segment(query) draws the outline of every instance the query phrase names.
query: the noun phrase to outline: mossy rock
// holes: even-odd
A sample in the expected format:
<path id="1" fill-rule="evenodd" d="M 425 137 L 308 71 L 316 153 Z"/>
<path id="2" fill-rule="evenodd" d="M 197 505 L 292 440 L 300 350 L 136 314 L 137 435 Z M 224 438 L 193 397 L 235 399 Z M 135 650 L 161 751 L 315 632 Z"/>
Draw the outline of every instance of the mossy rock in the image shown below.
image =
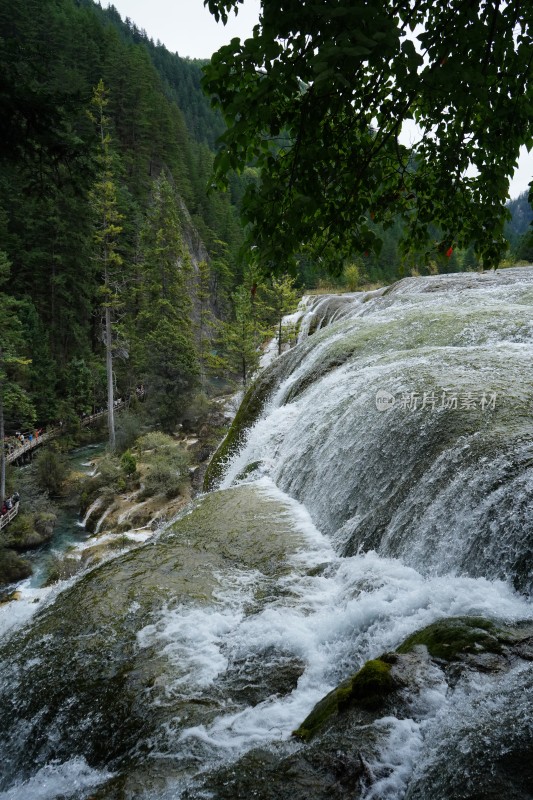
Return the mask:
<path id="1" fill-rule="evenodd" d="M 32 514 L 19 513 L 9 525 L 5 534 L 3 542 L 4 546 L 19 551 L 34 549 L 49 541 L 52 537 L 54 525 L 56 517 L 52 514 L 48 514 L 44 513 Z"/>
<path id="2" fill-rule="evenodd" d="M 240 481 L 244 480 L 257 470 L 261 466 L 262 462 L 260 461 L 255 461 L 250 463 L 237 475 L 236 480 Z"/>
<path id="3" fill-rule="evenodd" d="M 46 569 L 47 574 L 43 586 L 48 587 L 61 580 L 67 580 L 79 572 L 82 566 L 80 560 L 70 557 L 60 558 L 62 557 L 50 557 L 47 562 Z"/>
<path id="4" fill-rule="evenodd" d="M 20 591 L 15 590 L 8 594 L 0 595 L 0 607 L 12 602 L 20 600 L 22 596 Z"/>
<path id="5" fill-rule="evenodd" d="M 265 373 L 261 373 L 247 391 L 225 438 L 214 454 L 207 468 L 204 479 L 204 491 L 209 491 L 217 487 L 223 474 L 225 464 L 235 453 L 243 443 L 247 431 L 257 420 L 269 397 L 278 382 L 279 376 L 277 370 L 266 370 Z"/>
<path id="6" fill-rule="evenodd" d="M 57 518 L 55 514 L 44 512 L 39 512 L 35 514 L 33 524 L 35 531 L 47 540 L 52 537 Z"/>
<path id="7" fill-rule="evenodd" d="M 15 518 L 11 521 L 5 531 L 5 539 L 20 539 L 31 533 L 33 529 L 34 516 L 31 514 L 19 512 Z"/>
<path id="8" fill-rule="evenodd" d="M 344 681 L 317 704 L 299 728 L 293 732 L 293 736 L 307 742 L 333 717 L 353 706 L 357 706 L 366 710 L 373 710 L 379 707 L 387 696 L 397 687 L 391 673 L 391 664 L 382 657 L 367 662 L 358 673 Z"/>
<path id="9" fill-rule="evenodd" d="M 0 550 L 0 585 L 6 585 L 17 582 L 26 578 L 32 574 L 32 570 L 31 565 L 11 550 L 2 548 Z"/>
<path id="10" fill-rule="evenodd" d="M 406 653 L 412 650 L 416 645 L 425 645 L 431 657 L 449 661 L 455 661 L 467 654 L 478 654 L 482 652 L 501 653 L 504 635 L 493 622 L 479 617 L 457 617 L 440 620 L 415 633 L 406 639 L 397 650 L 398 653 Z"/>

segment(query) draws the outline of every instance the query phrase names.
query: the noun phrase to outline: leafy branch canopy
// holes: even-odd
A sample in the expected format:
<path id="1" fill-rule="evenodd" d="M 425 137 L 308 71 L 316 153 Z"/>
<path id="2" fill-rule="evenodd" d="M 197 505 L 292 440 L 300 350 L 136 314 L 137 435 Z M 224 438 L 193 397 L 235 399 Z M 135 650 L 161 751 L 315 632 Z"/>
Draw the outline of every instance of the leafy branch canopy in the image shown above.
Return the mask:
<path id="1" fill-rule="evenodd" d="M 515 172 L 520 145 L 533 146 L 532 35 L 533 6 L 522 0 L 370 0 L 261 0 L 261 15 L 252 37 L 242 42 L 236 38 L 217 52 L 205 70 L 204 87 L 224 114 L 227 126 L 215 164 L 217 179 L 222 182 L 229 171 L 253 164 L 260 170 L 260 183 L 249 185 L 243 203 L 244 217 L 265 263 L 282 266 L 303 248 L 332 259 L 380 247 L 376 224 L 388 227 L 399 214 L 405 222 L 407 248 L 427 245 L 436 224 L 441 232 L 436 246 L 444 252 L 452 245 L 475 244 L 486 265 L 496 265 L 504 248 L 503 228 L 509 177 Z M 224 21 L 244 0 L 203 0 L 215 17 Z M 402 125 L 411 120 L 423 134 L 409 149 L 399 141 Z"/>

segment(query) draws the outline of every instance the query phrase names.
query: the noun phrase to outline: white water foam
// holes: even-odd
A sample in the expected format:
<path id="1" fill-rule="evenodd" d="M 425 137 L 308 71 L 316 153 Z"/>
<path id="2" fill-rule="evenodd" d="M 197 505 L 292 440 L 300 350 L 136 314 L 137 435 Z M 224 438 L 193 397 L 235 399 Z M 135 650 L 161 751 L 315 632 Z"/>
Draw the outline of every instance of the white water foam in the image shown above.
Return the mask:
<path id="1" fill-rule="evenodd" d="M 53 762 L 43 767 L 32 777 L 0 793 L 0 800 L 20 800 L 24 797 L 28 800 L 54 800 L 58 798 L 70 798 L 74 796 L 78 798 L 87 797 L 90 791 L 113 777 L 113 773 L 92 769 L 84 759 L 77 757 L 63 763 Z"/>
<path id="2" fill-rule="evenodd" d="M 343 679 L 357 671 L 365 661 L 399 645 L 408 635 L 442 617 L 469 615 L 517 620 L 531 616 L 531 603 L 515 594 L 506 583 L 463 577 L 424 577 L 398 560 L 383 558 L 372 552 L 348 558 L 338 558 L 313 524 L 305 508 L 276 489 L 267 479 L 258 483 L 262 490 L 285 502 L 293 526 L 306 536 L 306 548 L 292 557 L 293 571 L 278 578 L 272 600 L 256 613 L 243 613 L 262 577 L 256 573 L 223 575 L 216 606 L 169 609 L 152 625 L 142 630 L 138 638 L 140 648 L 157 643 L 179 672 L 174 677 L 177 686 L 188 686 L 192 692 L 208 685 L 224 674 L 229 662 L 255 658 L 260 665 L 265 650 L 291 655 L 306 666 L 296 688 L 285 697 L 271 697 L 256 705 L 218 716 L 211 725 L 199 725 L 184 730 L 175 745 L 179 750 L 188 744 L 194 749 L 194 741 L 207 747 L 215 758 L 223 753 L 236 755 L 258 745 L 287 739 L 320 699 Z M 397 767 L 382 768 L 391 786 L 412 769 L 421 736 L 418 726 L 391 725 L 391 752 L 406 740 Z M 325 564 L 321 574 L 315 574 L 317 565 Z"/>
<path id="3" fill-rule="evenodd" d="M 16 590 L 17 598 L 0 606 L 0 640 L 10 635 L 22 627 L 38 612 L 46 605 L 50 604 L 63 590 L 73 584 L 75 579 L 71 578 L 48 587 L 35 588 L 31 584 L 31 579 L 26 580 L 17 585 Z"/>
<path id="4" fill-rule="evenodd" d="M 161 654 L 167 657 L 173 668 L 167 687 L 169 694 L 183 689 L 192 694 L 213 684 L 218 675 L 227 667 L 227 659 L 222 652 L 221 643 L 228 637 L 233 636 L 243 619 L 245 605 L 251 601 L 259 573 L 234 570 L 219 577 L 225 588 L 215 593 L 216 606 L 200 607 L 179 605 L 171 609 L 165 607 L 158 615 L 158 620 L 137 632 L 137 645 L 142 650 L 157 644 Z"/>
<path id="5" fill-rule="evenodd" d="M 103 498 L 97 497 L 89 507 L 86 512 L 83 520 L 77 524 L 81 527 L 85 528 L 88 520 L 92 513 L 96 510 L 101 506 L 103 502 Z"/>
<path id="6" fill-rule="evenodd" d="M 513 594 L 506 585 L 468 579 L 425 579 L 399 562 L 381 558 L 373 553 L 344 560 L 333 575 L 310 578 L 292 574 L 286 578 L 286 584 L 298 597 L 298 605 L 272 604 L 261 613 L 244 619 L 232 633 L 232 648 L 250 653 L 270 646 L 283 652 L 288 650 L 305 662 L 306 668 L 295 690 L 287 697 L 270 699 L 256 706 L 219 718 L 209 727 L 200 726 L 186 730 L 181 738 L 196 737 L 218 749 L 239 751 L 280 738 L 287 739 L 320 699 L 343 679 L 357 671 L 367 659 L 398 646 L 408 635 L 442 617 L 458 615 L 478 615 L 519 619 L 531 615 L 531 606 Z"/>

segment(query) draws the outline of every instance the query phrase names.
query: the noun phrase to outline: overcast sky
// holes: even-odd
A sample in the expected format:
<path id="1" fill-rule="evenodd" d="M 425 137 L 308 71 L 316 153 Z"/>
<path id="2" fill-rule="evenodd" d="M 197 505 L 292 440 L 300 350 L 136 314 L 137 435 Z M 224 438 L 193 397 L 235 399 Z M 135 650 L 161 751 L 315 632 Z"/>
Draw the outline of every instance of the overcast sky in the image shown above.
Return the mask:
<path id="1" fill-rule="evenodd" d="M 177 52 L 181 57 L 202 58 L 209 58 L 215 51 L 235 37 L 246 38 L 251 35 L 253 27 L 258 21 L 260 0 L 244 0 L 237 16 L 232 13 L 226 26 L 216 22 L 204 5 L 202 0 L 112 0 L 101 0 L 103 6 L 114 5 L 124 20 L 127 16 L 140 28 L 145 30 L 154 41 L 160 40 L 170 51 Z M 533 153 L 527 154 L 523 148 L 518 170 L 511 183 L 510 196 L 514 198 L 527 189 L 529 182 L 533 176 Z"/>
<path id="2" fill-rule="evenodd" d="M 258 21 L 260 4 L 260 0 L 245 0 L 237 15 L 231 13 L 227 25 L 218 23 L 203 4 L 203 0 L 111 0 L 103 0 L 102 6 L 114 5 L 124 20 L 127 16 L 140 28 L 145 30 L 154 41 L 160 40 L 171 52 L 177 52 L 181 57 L 202 58 L 209 58 L 215 51 L 235 37 L 246 38 L 251 35 L 253 27 Z"/>

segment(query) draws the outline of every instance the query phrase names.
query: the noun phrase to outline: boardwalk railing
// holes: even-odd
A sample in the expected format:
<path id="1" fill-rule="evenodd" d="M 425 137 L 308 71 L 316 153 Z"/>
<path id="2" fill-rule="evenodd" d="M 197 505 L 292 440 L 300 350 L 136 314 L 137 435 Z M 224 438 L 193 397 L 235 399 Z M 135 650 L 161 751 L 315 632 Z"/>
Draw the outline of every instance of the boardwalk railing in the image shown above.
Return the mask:
<path id="1" fill-rule="evenodd" d="M 94 421 L 107 415 L 108 411 L 105 409 L 88 416 L 86 416 L 81 419 L 81 424 L 85 426 L 90 424 Z M 115 402 L 114 409 L 115 412 L 122 410 L 126 405 L 126 401 Z"/>
<path id="2" fill-rule="evenodd" d="M 6 463 L 11 463 L 15 462 L 25 454 L 33 450 L 47 441 L 61 434 L 62 428 L 55 428 L 40 434 L 30 439 L 26 439 L 22 445 L 18 444 L 12 452 L 6 454 Z M 5 515 L 0 515 L 0 532 L 17 515 L 19 508 L 19 500 Z M 81 424 L 85 426 L 90 424 L 100 418 L 107 415 L 107 410 L 106 409 L 81 419 Z M 126 407 L 126 402 L 122 400 L 115 403 L 114 410 L 119 411 Z"/>
<path id="3" fill-rule="evenodd" d="M 18 461 L 23 455 L 33 450 L 45 442 L 60 435 L 63 430 L 60 428 L 54 428 L 31 439 L 33 440 L 26 439 L 23 445 L 18 444 L 12 452 L 6 454 L 6 463 L 12 463 Z M 80 420 L 81 425 L 85 426 L 90 424 L 98 419 L 107 415 L 107 409 L 85 417 Z M 115 412 L 123 409 L 126 405 L 126 401 L 119 401 L 114 407 Z"/>
<path id="4" fill-rule="evenodd" d="M 58 432 L 54 431 L 43 433 L 31 440 L 26 440 L 23 445 L 19 445 L 11 452 L 6 454 L 6 462 L 11 463 L 18 460 L 21 456 L 37 447 L 55 436 Z"/>
<path id="5" fill-rule="evenodd" d="M 12 508 L 8 510 L 6 514 L 0 516 L 0 531 L 17 515 L 19 508 L 19 502 L 17 502 Z"/>

